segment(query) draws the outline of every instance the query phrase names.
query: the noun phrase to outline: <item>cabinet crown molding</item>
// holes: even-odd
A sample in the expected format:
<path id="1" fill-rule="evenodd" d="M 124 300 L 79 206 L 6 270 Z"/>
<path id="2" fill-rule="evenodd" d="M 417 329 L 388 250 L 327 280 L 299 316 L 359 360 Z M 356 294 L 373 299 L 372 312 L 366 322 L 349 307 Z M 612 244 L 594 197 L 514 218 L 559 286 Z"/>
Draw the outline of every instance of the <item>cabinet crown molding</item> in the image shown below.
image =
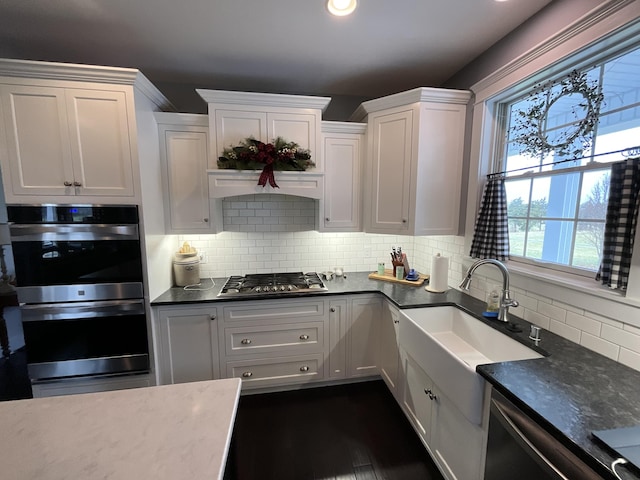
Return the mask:
<path id="1" fill-rule="evenodd" d="M 231 91 L 199 89 L 195 91 L 208 103 L 240 105 L 280 107 L 295 108 L 318 109 L 324 111 L 332 99 L 329 97 L 323 97 L 264 93 Z"/>
<path id="2" fill-rule="evenodd" d="M 209 123 L 209 116 L 205 114 L 194 114 L 170 112 L 155 112 L 154 115 L 156 122 L 160 125 L 176 125 L 193 126 L 208 127 Z"/>
<path id="3" fill-rule="evenodd" d="M 366 132 L 367 124 L 365 123 L 350 122 L 328 121 L 322 121 L 321 125 L 321 129 L 322 133 L 331 133 L 354 134 L 365 134 Z"/>
<path id="4" fill-rule="evenodd" d="M 364 102 L 358 107 L 349 120 L 360 121 L 370 113 L 391 108 L 407 105 L 419 102 L 425 102 L 455 104 L 466 105 L 471 97 L 471 92 L 467 90 L 460 90 L 429 87 L 419 87 L 414 89 L 394 94 Z"/>
<path id="5" fill-rule="evenodd" d="M 175 108 L 169 101 L 139 70 L 130 68 L 101 66 L 65 63 L 36 61 L 12 59 L 0 59 L 0 77 L 9 77 L 30 78 L 40 80 L 44 79 L 60 81 L 86 82 L 125 85 L 130 85 L 137 89 L 159 107 L 165 110 L 175 110 Z"/>

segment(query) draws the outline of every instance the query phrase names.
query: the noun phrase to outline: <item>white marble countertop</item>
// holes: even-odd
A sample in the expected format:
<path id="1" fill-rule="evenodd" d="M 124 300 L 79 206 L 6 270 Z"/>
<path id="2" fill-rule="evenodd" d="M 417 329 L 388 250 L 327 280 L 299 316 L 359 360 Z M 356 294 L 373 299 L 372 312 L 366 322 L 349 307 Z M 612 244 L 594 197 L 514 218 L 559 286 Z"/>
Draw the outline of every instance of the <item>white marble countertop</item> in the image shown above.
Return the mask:
<path id="1" fill-rule="evenodd" d="M 240 392 L 240 379 L 218 380 L 96 393 L 13 401 L 0 402 L 0 476 L 3 480 L 152 479 L 156 480 L 169 479 L 173 480 L 222 479 Z"/>

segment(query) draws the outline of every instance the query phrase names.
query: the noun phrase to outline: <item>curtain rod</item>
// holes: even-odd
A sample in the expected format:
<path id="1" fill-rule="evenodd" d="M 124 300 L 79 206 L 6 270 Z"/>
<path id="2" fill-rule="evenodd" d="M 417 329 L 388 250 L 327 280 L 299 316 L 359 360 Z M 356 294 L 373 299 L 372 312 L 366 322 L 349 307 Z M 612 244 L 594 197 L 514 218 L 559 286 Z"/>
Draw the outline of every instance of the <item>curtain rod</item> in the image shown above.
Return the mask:
<path id="1" fill-rule="evenodd" d="M 588 158 L 594 159 L 593 158 L 612 154 L 621 153 L 625 156 L 629 157 L 634 156 L 640 156 L 640 146 L 635 146 L 613 151 L 569 159 L 537 165 L 536 165 L 498 172 L 488 174 L 486 178 L 491 178 L 493 177 L 526 170 L 531 170 L 537 168 L 556 165 L 568 162 L 572 162 Z"/>

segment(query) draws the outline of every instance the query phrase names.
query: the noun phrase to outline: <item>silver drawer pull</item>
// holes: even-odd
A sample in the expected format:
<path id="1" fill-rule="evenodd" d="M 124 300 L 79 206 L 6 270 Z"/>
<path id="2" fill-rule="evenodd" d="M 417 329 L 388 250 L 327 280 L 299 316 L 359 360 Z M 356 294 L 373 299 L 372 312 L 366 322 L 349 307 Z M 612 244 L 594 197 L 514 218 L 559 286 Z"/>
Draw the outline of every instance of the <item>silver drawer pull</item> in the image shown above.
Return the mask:
<path id="1" fill-rule="evenodd" d="M 332 313 L 336 312 L 336 308 L 335 307 L 331 307 L 330 309 L 330 313 L 331 311 Z"/>
<path id="2" fill-rule="evenodd" d="M 68 181 L 65 181 L 63 182 L 64 186 L 69 187 L 73 185 L 72 183 Z"/>
<path id="3" fill-rule="evenodd" d="M 253 342 L 249 339 L 245 339 L 247 338 L 241 340 L 241 344 L 246 345 L 248 345 L 252 343 Z"/>
<path id="4" fill-rule="evenodd" d="M 302 366 L 301 368 L 300 366 L 300 371 L 302 372 L 306 372 L 309 371 L 309 367 L 307 366 Z"/>
<path id="5" fill-rule="evenodd" d="M 307 340 L 309 339 L 309 335 L 303 334 L 299 336 L 299 339 L 305 341 L 303 340 Z"/>
<path id="6" fill-rule="evenodd" d="M 73 184 L 74 187 L 80 187 L 83 185 L 80 182 L 74 181 Z"/>
<path id="7" fill-rule="evenodd" d="M 242 372 L 242 377 L 247 378 L 249 378 L 253 376 L 252 372 L 248 371 L 243 373 Z"/>

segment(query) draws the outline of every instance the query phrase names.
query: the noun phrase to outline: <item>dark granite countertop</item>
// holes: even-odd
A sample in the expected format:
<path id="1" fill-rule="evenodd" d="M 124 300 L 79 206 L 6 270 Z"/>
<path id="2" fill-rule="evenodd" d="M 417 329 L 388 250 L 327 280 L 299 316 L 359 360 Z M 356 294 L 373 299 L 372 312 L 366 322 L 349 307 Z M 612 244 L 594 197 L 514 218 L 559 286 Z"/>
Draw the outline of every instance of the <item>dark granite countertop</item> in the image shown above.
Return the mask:
<path id="1" fill-rule="evenodd" d="M 368 273 L 347 273 L 345 277 L 326 282 L 328 292 L 299 295 L 341 295 L 363 293 L 381 293 L 401 309 L 418 307 L 451 305 L 459 307 L 484 322 L 545 355 L 542 359 L 479 365 L 476 370 L 499 391 L 534 419 L 605 478 L 616 480 L 608 465 L 616 458 L 593 438 L 590 431 L 640 425 L 640 372 L 625 366 L 567 340 L 546 330 L 542 330 L 540 346 L 536 348 L 528 337 L 530 323 L 516 316 L 519 309 L 512 309 L 511 321 L 523 330 L 517 333 L 506 330 L 505 325 L 480 316 L 485 303 L 454 289 L 439 294 L 429 293 L 424 288 L 368 279 Z M 262 296 L 216 298 L 226 278 L 216 279 L 213 288 L 202 291 L 185 291 L 181 288 L 170 289 L 151 302 L 151 306 L 212 302 L 285 298 L 298 296 L 289 294 L 269 294 Z M 623 480 L 640 480 L 640 471 L 621 465 L 617 470 Z M 203 279 L 203 289 L 211 285 L 211 279 Z"/>

